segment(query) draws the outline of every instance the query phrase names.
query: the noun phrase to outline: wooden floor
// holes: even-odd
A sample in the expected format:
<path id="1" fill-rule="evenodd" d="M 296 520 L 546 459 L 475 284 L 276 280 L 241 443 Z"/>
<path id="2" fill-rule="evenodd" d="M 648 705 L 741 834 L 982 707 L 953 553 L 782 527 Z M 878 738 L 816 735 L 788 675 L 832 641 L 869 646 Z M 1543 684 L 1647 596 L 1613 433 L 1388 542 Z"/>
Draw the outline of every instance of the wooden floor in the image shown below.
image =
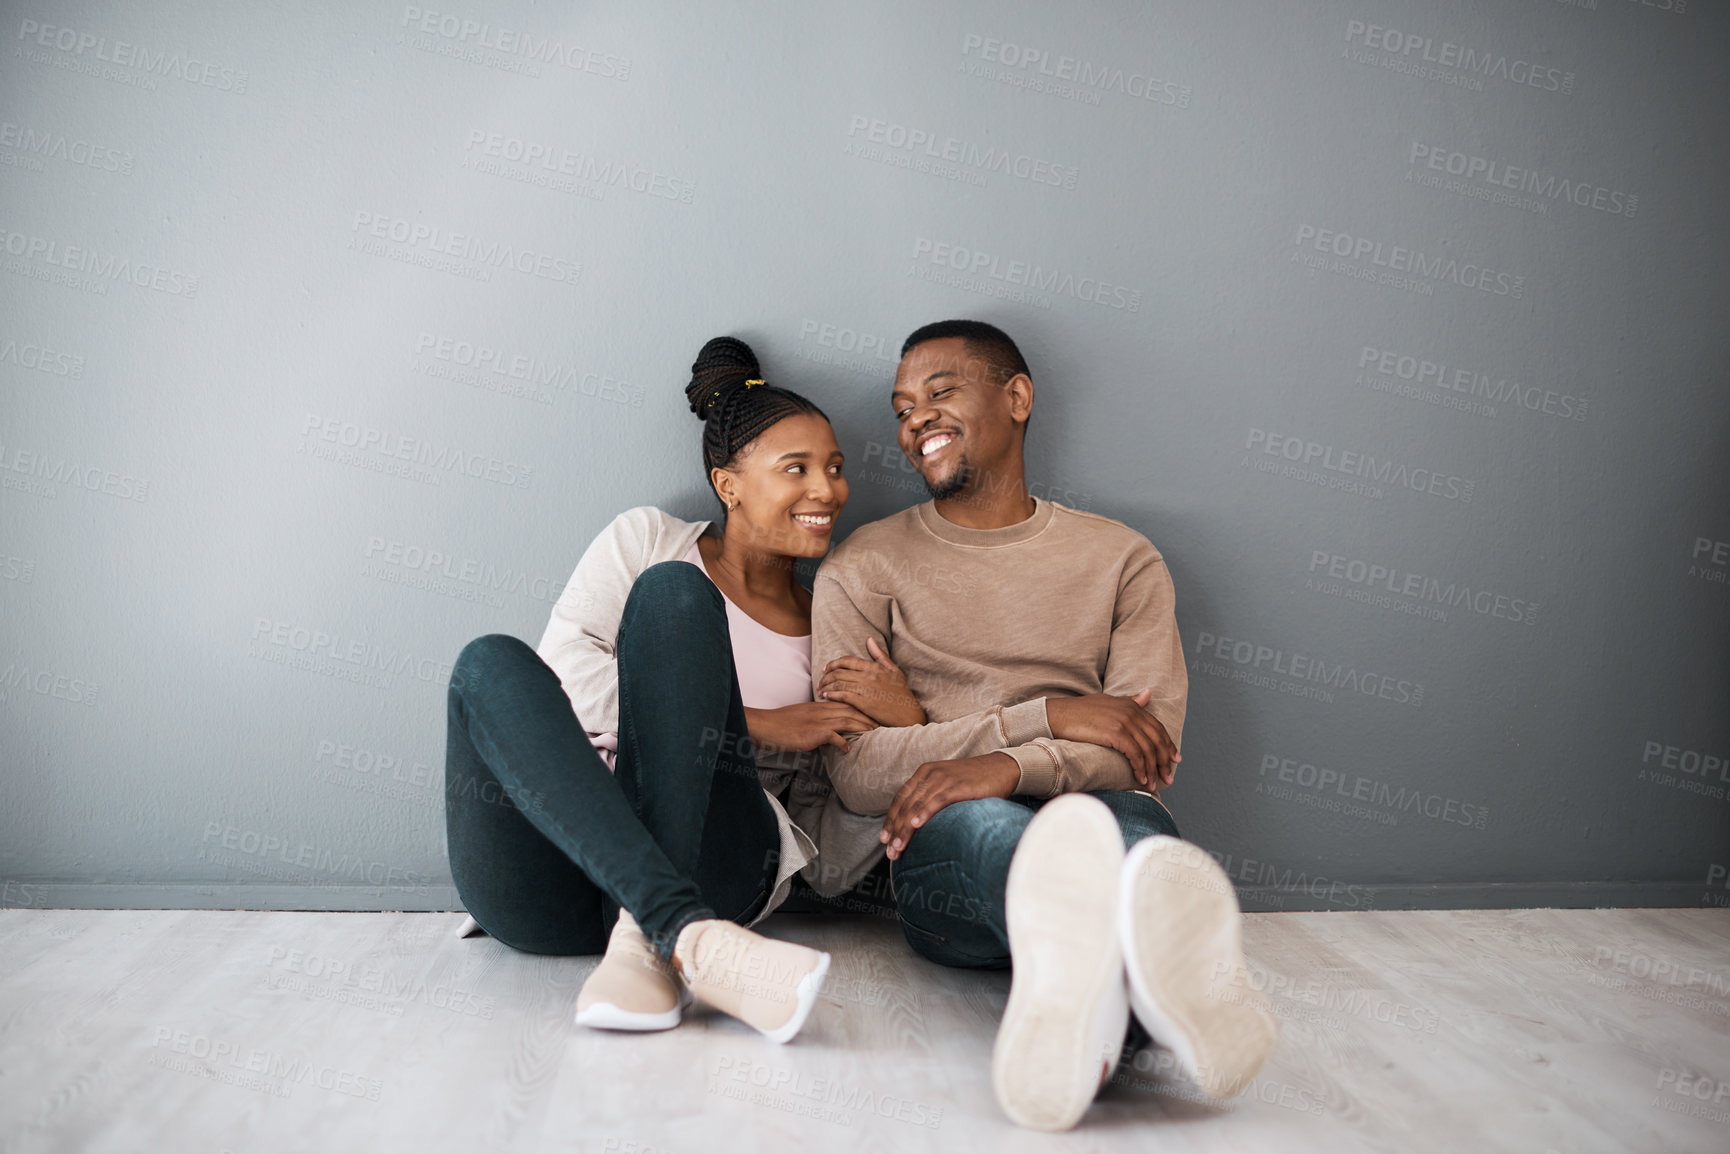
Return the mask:
<path id="1" fill-rule="evenodd" d="M 454 939 L 460 914 L 405 914 L 0 910 L 0 1149 L 9 1152 L 414 1152 L 525 1150 L 684 1154 L 739 1150 L 972 1150 L 1299 1151 L 1730 1152 L 1730 910 L 1292 913 L 1250 915 L 1245 931 L 1256 984 L 1266 986 L 1283 1022 L 1278 1051 L 1248 1092 L 1225 1106 L 1199 1100 L 1157 1051 L 1122 1072 L 1070 1135 L 1019 1132 L 1002 1120 L 989 1091 L 988 1056 L 1009 976 L 942 969 L 911 954 L 893 924 L 872 916 L 776 916 L 763 928 L 835 955 L 825 995 L 800 1037 L 782 1048 L 722 1016 L 694 1010 L 676 1031 L 626 1036 L 577 1029 L 570 1019 L 577 988 L 596 960 L 525 956 L 488 938 Z"/>

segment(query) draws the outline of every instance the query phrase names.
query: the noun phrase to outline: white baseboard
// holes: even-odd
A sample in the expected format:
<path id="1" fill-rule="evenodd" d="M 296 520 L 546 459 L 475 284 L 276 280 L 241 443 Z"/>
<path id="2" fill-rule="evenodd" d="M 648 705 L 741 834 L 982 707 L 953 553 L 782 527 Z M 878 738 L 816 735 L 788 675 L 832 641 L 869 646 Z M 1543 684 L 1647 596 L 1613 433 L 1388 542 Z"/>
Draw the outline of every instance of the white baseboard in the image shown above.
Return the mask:
<path id="1" fill-rule="evenodd" d="M 1306 889 L 1246 886 L 1239 889 L 1240 904 L 1246 912 L 1562 908 L 1677 908 L 1715 905 L 1700 882 L 1633 882 L 1522 882 L 1417 884 L 1331 883 Z M 353 911 L 459 911 L 464 908 L 452 884 L 404 887 L 231 884 L 102 884 L 11 881 L 0 896 L 0 908 L 178 909 Z"/>

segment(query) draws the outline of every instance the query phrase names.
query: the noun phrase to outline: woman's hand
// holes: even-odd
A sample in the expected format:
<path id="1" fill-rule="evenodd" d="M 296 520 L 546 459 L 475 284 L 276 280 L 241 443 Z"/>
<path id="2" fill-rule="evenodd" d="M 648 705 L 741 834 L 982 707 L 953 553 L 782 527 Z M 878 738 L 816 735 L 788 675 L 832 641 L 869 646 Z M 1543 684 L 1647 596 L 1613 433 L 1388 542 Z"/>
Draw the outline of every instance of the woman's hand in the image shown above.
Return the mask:
<path id="1" fill-rule="evenodd" d="M 806 751 L 833 744 L 845 750 L 847 742 L 843 734 L 864 732 L 878 727 L 876 721 L 851 706 L 836 701 L 813 701 L 768 710 L 746 707 L 747 726 L 753 743 L 775 750 Z"/>
<path id="2" fill-rule="evenodd" d="M 908 686 L 904 673 L 887 655 L 874 638 L 867 638 L 867 644 L 872 660 L 849 656 L 834 659 L 826 665 L 817 693 L 818 700 L 841 701 L 856 708 L 883 726 L 898 727 L 926 724 L 927 716 Z"/>

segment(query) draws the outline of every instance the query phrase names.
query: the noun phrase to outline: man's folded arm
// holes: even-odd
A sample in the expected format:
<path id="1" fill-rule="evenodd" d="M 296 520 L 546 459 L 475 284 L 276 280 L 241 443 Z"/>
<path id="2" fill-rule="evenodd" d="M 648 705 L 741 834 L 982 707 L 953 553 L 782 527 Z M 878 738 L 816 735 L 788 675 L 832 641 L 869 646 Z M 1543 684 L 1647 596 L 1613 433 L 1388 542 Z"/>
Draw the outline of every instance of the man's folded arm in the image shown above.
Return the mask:
<path id="1" fill-rule="evenodd" d="M 882 727 L 850 738 L 846 752 L 829 745 L 822 750 L 828 775 L 842 801 L 855 813 L 885 815 L 894 796 L 922 763 L 983 755 L 1051 736 L 1046 717 L 1044 698 L 1036 698 L 1013 705 L 994 707 L 947 721 L 907 727 Z"/>
<path id="2" fill-rule="evenodd" d="M 1015 793 L 1047 798 L 1061 793 L 1097 790 L 1141 790 L 1145 789 L 1135 777 L 1129 760 L 1115 749 L 1090 743 L 1053 738 L 1039 738 L 1027 743 L 994 751 L 1008 753 L 1021 768 L 1021 778 Z"/>
<path id="3" fill-rule="evenodd" d="M 846 751 L 830 745 L 822 748 L 825 771 L 841 802 L 856 815 L 883 815 L 902 784 L 925 762 L 973 756 L 1050 735 L 1042 697 L 1010 706 L 997 706 L 947 721 L 907 727 L 883 727 L 850 737 Z M 893 602 L 888 595 L 869 588 L 843 557 L 833 557 L 819 570 L 813 585 L 812 622 L 812 669 L 814 694 L 828 662 L 840 656 L 867 656 L 867 640 L 874 637 L 886 653 L 894 656 L 890 631 Z"/>
<path id="4" fill-rule="evenodd" d="M 1175 591 L 1162 556 L 1142 537 L 1125 565 L 1114 608 L 1111 638 L 1101 692 L 1131 698 L 1145 688 L 1153 691 L 1146 709 L 1162 724 L 1174 747 L 1180 748 L 1187 703 L 1187 672 L 1175 616 Z M 1022 776 L 1016 792 L 1035 796 L 1103 789 L 1143 790 L 1125 756 L 1110 747 L 1043 736 L 1011 748 L 1001 748 L 1018 762 Z"/>

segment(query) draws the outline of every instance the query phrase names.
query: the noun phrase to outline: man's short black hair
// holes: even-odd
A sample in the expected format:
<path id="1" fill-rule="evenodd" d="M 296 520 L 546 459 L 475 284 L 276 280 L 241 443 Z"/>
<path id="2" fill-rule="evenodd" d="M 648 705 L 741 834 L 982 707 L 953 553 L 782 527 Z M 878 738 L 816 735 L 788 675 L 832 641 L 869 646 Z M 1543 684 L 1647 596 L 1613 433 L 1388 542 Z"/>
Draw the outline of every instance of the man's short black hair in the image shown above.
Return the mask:
<path id="1" fill-rule="evenodd" d="M 965 341 L 970 353 L 985 360 L 999 377 L 999 384 L 1021 374 L 1032 376 L 1026 362 L 1015 343 L 1004 331 L 986 322 L 966 319 L 951 319 L 924 325 L 908 336 L 902 345 L 901 354 L 902 359 L 916 346 L 930 341 L 959 337 Z"/>

